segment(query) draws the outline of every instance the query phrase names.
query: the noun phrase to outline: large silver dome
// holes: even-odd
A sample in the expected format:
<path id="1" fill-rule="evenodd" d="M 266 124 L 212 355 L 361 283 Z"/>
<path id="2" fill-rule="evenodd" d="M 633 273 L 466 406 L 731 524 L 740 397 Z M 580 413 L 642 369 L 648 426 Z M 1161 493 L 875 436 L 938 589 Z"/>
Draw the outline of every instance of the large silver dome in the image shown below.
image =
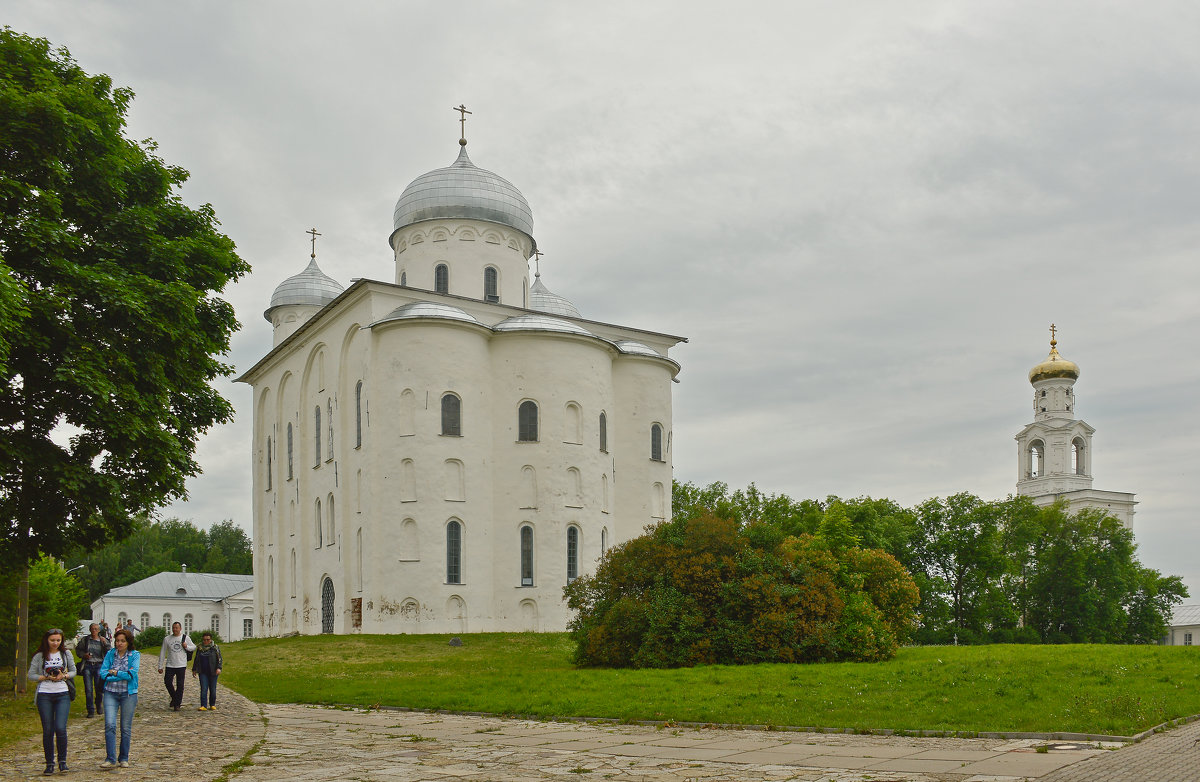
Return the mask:
<path id="1" fill-rule="evenodd" d="M 534 283 L 529 290 L 529 309 L 540 311 L 548 314 L 578 318 L 582 317 L 578 309 L 566 298 L 551 292 L 542 282 L 540 278 L 540 273 L 536 273 Z"/>
<path id="2" fill-rule="evenodd" d="M 464 218 L 492 222 L 518 230 L 533 240 L 533 220 L 531 208 L 518 189 L 505 179 L 489 171 L 476 167 L 469 158 L 464 144 L 455 162 L 451 166 L 434 170 L 420 176 L 406 187 L 396 205 L 394 213 L 394 232 L 404 227 L 422 221 L 441 218 Z"/>
<path id="3" fill-rule="evenodd" d="M 272 321 L 270 313 L 275 307 L 289 305 L 304 305 L 321 307 L 332 301 L 343 292 L 344 288 L 341 284 L 321 271 L 313 258 L 302 272 L 286 279 L 278 285 L 271 297 L 270 306 L 264 315 L 268 323 Z"/>

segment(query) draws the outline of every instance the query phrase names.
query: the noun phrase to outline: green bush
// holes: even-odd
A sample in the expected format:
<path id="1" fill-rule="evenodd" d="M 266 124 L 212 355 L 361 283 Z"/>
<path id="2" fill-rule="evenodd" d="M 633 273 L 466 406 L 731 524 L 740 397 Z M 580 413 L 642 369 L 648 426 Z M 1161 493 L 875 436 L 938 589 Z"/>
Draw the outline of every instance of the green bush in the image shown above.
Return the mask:
<path id="1" fill-rule="evenodd" d="M 203 635 L 207 633 L 213 637 L 213 641 L 219 645 L 224 642 L 216 631 L 202 629 L 193 631 L 188 635 L 192 641 L 197 647 L 200 645 Z"/>
<path id="2" fill-rule="evenodd" d="M 140 631 L 135 637 L 135 644 L 138 650 L 144 652 L 151 652 L 157 654 L 166 635 L 166 631 L 160 626 L 151 626 Z"/>
<path id="3" fill-rule="evenodd" d="M 855 547 L 852 537 L 831 529 L 834 545 L 811 535 L 786 536 L 776 526 L 756 523 L 742 525 L 734 520 L 703 514 L 658 525 L 646 534 L 610 550 L 593 576 L 577 579 L 564 589 L 568 605 L 577 612 L 569 627 L 576 643 L 575 663 L 587 666 L 662 668 L 712 664 L 889 659 L 913 631 L 918 593 L 912 578 L 889 553 Z"/>

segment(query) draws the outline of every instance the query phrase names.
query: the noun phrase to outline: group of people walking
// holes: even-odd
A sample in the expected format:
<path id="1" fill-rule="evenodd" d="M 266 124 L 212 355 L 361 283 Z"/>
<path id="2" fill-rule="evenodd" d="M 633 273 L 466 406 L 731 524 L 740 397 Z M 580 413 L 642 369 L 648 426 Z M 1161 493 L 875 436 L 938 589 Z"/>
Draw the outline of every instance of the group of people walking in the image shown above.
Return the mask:
<path id="1" fill-rule="evenodd" d="M 78 667 L 71 651 L 65 648 L 63 630 L 47 630 L 30 664 L 26 678 L 37 683 L 35 700 L 42 726 L 46 776 L 55 774 L 55 759 L 59 773 L 67 771 L 67 724 L 71 701 L 75 698 L 74 677 L 82 672 L 88 719 L 99 713 L 104 718 L 106 757 L 100 769 L 128 768 L 133 717 L 137 705 L 141 655 L 134 647 L 134 631 L 122 626 L 113 633 L 111 648 L 97 623 L 89 626 L 89 635 L 75 646 L 81 660 Z M 192 673 L 200 682 L 200 711 L 216 710 L 216 686 L 223 662 L 220 650 L 211 633 L 205 632 L 198 646 L 184 632 L 177 621 L 163 641 L 158 660 L 158 673 L 163 674 L 171 708 L 177 712 L 181 709 L 188 658 L 193 658 Z M 119 747 L 117 737 L 118 716 L 120 727 Z"/>

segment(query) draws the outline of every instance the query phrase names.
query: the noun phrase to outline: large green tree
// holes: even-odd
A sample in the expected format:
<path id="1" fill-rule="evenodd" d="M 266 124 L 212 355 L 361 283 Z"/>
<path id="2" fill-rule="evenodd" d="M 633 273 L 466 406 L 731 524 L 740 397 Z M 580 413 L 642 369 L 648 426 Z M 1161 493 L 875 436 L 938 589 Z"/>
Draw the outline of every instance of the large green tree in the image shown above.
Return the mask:
<path id="1" fill-rule="evenodd" d="M 77 572 L 68 574 L 60 562 L 49 557 L 41 557 L 29 567 L 29 620 L 32 630 L 27 639 L 26 653 L 33 652 L 45 631 L 52 628 L 63 629 L 66 640 L 76 637 L 80 617 L 87 615 L 88 600 L 84 588 L 76 578 Z M 0 648 L 13 650 L 16 639 L 17 619 L 17 583 L 23 574 L 10 570 L 0 574 Z M 15 672 L 24 678 L 25 670 Z"/>
<path id="2" fill-rule="evenodd" d="M 238 325 L 231 306 L 215 294 L 248 271 L 208 205 L 190 209 L 178 195 L 188 173 L 159 159 L 153 142 L 135 142 L 125 137 L 125 115 L 134 94 L 127 88 L 114 88 L 108 76 L 86 74 L 65 50 L 6 28 L 0 32 L 0 262 L 0 362 L 0 561 L 27 563 L 40 553 L 58 555 L 75 545 L 96 546 L 128 534 L 135 516 L 185 495 L 185 480 L 200 471 L 193 455 L 197 438 L 213 424 L 230 420 L 233 408 L 209 384 L 232 370 L 221 360 Z"/>

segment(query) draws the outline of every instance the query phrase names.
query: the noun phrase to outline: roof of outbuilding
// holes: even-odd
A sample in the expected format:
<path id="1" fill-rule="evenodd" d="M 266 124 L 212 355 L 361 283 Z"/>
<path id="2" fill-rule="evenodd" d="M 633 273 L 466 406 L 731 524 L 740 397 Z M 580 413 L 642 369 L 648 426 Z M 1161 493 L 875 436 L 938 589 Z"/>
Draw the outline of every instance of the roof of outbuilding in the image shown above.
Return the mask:
<path id="1" fill-rule="evenodd" d="M 127 598 L 140 597 L 220 600 L 242 592 L 253 587 L 253 576 L 238 574 L 177 572 L 165 571 L 108 592 L 104 597 L 118 597 Z"/>
<path id="2" fill-rule="evenodd" d="M 1179 626 L 1200 625 L 1200 604 L 1190 604 L 1186 605 L 1179 605 L 1174 608 L 1169 623 L 1170 626 Z"/>

